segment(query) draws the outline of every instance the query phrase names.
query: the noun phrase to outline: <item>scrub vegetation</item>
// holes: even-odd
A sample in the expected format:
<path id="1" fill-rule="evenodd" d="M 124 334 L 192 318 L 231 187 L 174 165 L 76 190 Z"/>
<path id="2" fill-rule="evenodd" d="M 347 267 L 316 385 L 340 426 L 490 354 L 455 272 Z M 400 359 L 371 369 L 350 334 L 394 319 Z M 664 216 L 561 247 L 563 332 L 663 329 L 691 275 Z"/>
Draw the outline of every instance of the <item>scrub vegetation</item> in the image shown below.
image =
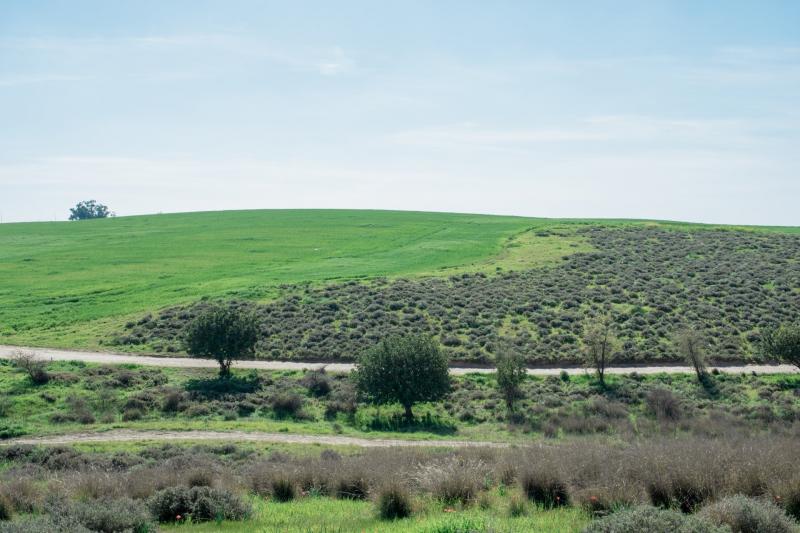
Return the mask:
<path id="1" fill-rule="evenodd" d="M 349 361 L 384 337 L 393 334 L 427 334 L 441 340 L 451 360 L 491 364 L 498 349 L 515 349 L 531 364 L 579 363 L 583 360 L 585 331 L 600 320 L 608 318 L 615 337 L 621 342 L 615 362 L 684 361 L 684 355 L 673 340 L 680 332 L 692 327 L 707 340 L 709 359 L 715 362 L 740 361 L 759 357 L 761 333 L 778 324 L 795 320 L 800 312 L 800 235 L 715 229 L 692 230 L 640 225 L 609 227 L 593 225 L 574 230 L 576 235 L 585 239 L 595 251 L 570 254 L 557 266 L 498 273 L 465 273 L 448 277 L 354 282 L 291 289 L 272 303 L 260 304 L 239 300 L 228 305 L 250 308 L 261 317 L 261 337 L 256 349 L 259 357 L 280 359 Z M 143 345 L 158 351 L 181 352 L 181 335 L 189 321 L 209 304 L 200 302 L 170 309 L 132 321 L 110 341 L 120 346 Z M 551 238 L 552 231 L 541 230 L 542 238 Z"/>

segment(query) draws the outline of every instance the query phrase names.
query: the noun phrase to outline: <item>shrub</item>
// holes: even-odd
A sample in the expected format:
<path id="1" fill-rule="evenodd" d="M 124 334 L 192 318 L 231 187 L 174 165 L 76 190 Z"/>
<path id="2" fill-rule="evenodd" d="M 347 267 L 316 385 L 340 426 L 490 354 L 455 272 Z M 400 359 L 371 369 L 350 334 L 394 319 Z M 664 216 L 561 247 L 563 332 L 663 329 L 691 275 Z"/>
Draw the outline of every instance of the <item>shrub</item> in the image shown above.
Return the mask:
<path id="1" fill-rule="evenodd" d="M 670 390 L 662 388 L 656 388 L 649 392 L 646 397 L 646 405 L 648 410 L 659 419 L 666 420 L 677 420 L 681 417 L 680 402 Z"/>
<path id="2" fill-rule="evenodd" d="M 335 483 L 335 489 L 336 497 L 342 499 L 363 500 L 367 498 L 369 491 L 369 483 L 366 477 L 361 473 L 356 471 L 348 473 L 337 479 Z"/>
<path id="3" fill-rule="evenodd" d="M 136 421 L 140 420 L 144 417 L 142 410 L 135 408 L 129 408 L 124 411 L 122 417 L 122 421 Z"/>
<path id="4" fill-rule="evenodd" d="M 0 493 L 0 521 L 7 521 L 12 519 L 14 512 L 12 502 L 8 499 L 4 493 Z"/>
<path id="5" fill-rule="evenodd" d="M 523 490 L 528 499 L 535 503 L 539 504 L 546 508 L 551 508 L 561 506 L 569 505 L 569 494 L 565 483 L 554 474 L 543 470 L 530 470 L 523 473 L 520 479 L 520 483 Z"/>
<path id="6" fill-rule="evenodd" d="M 42 502 L 42 492 L 30 478 L 20 476 L 4 483 L 0 488 L 0 500 L 4 499 L 9 503 L 14 511 L 22 513 L 32 513 L 41 508 Z"/>
<path id="7" fill-rule="evenodd" d="M 296 492 L 295 485 L 292 479 L 287 476 L 279 475 L 271 479 L 270 487 L 271 487 L 270 491 L 273 499 L 279 502 L 287 502 L 292 500 L 295 498 Z"/>
<path id="8" fill-rule="evenodd" d="M 796 520 L 800 520 L 800 479 L 796 479 L 786 484 L 779 496 L 779 497 L 787 513 L 795 518 Z"/>
<path id="9" fill-rule="evenodd" d="M 191 516 L 192 520 L 199 522 L 221 519 L 236 520 L 242 520 L 250 514 L 250 507 L 239 497 L 227 490 L 215 489 L 207 487 L 193 487 L 189 488 L 177 486 L 167 488 L 157 492 L 149 499 L 148 504 L 153 515 L 160 522 L 174 522 L 177 516 Z"/>
<path id="10" fill-rule="evenodd" d="M 162 405 L 162 411 L 166 413 L 176 413 L 181 409 L 183 400 L 183 395 L 180 391 L 172 390 L 167 393 L 164 398 Z"/>
<path id="11" fill-rule="evenodd" d="M 200 403 L 193 403 L 187 408 L 185 412 L 186 416 L 194 418 L 199 417 L 207 416 L 211 414 L 211 409 L 207 405 Z"/>
<path id="12" fill-rule="evenodd" d="M 388 520 L 402 519 L 411 516 L 412 512 L 411 496 L 405 488 L 398 483 L 391 483 L 379 489 L 377 503 L 378 512 L 381 519 Z"/>
<path id="13" fill-rule="evenodd" d="M 213 486 L 214 480 L 214 474 L 207 469 L 199 468 L 191 471 L 186 477 L 186 485 L 189 487 L 209 487 Z"/>
<path id="14" fill-rule="evenodd" d="M 733 533 L 797 533 L 797 524 L 784 513 L 782 509 L 770 502 L 746 497 L 741 495 L 736 495 L 717 501 L 702 509 L 698 514 L 717 524 L 727 525 Z"/>
<path id="15" fill-rule="evenodd" d="M 29 517 L 11 522 L 0 522 L 0 533 L 93 533 L 79 523 L 78 523 L 74 517 L 61 517 L 57 522 L 51 516 L 39 516 L 35 517 Z"/>
<path id="16" fill-rule="evenodd" d="M 703 504 L 714 496 L 715 487 L 707 482 L 685 475 L 677 475 L 671 479 L 659 478 L 650 481 L 647 486 L 647 491 L 653 505 L 664 508 L 676 507 L 685 513 L 692 513 Z"/>
<path id="17" fill-rule="evenodd" d="M 465 506 L 470 505 L 475 499 L 480 489 L 480 484 L 477 478 L 478 473 L 470 470 L 468 467 L 461 469 L 454 469 L 448 473 L 444 473 L 434 484 L 434 496 L 443 503 L 452 504 L 459 503 Z"/>
<path id="18" fill-rule="evenodd" d="M 29 378 L 34 385 L 43 385 L 49 382 L 50 376 L 46 370 L 46 361 L 40 360 L 30 353 L 19 351 L 12 355 L 11 361 L 14 366 L 23 370 L 28 374 Z"/>
<path id="19" fill-rule="evenodd" d="M 316 370 L 306 373 L 301 380 L 302 385 L 306 387 L 313 396 L 318 397 L 322 397 L 328 395 L 331 390 L 331 386 L 330 381 L 324 370 Z"/>
<path id="20" fill-rule="evenodd" d="M 51 502 L 47 509 L 51 517 L 59 517 L 56 522 L 71 518 L 89 530 L 104 533 L 115 533 L 128 531 L 145 532 L 151 530 L 151 517 L 145 505 L 141 501 L 128 498 L 112 499 L 92 500 L 84 502 L 69 502 L 61 501 L 57 503 Z"/>
<path id="21" fill-rule="evenodd" d="M 635 508 L 618 511 L 608 516 L 594 521 L 584 529 L 584 533 L 709 533 L 729 533 L 729 528 L 718 526 L 700 517 L 690 515 L 686 515 L 676 511 L 659 509 L 647 506 L 641 506 Z"/>
<path id="22" fill-rule="evenodd" d="M 280 419 L 299 416 L 301 414 L 304 403 L 303 399 L 300 395 L 292 393 L 281 393 L 274 397 L 271 403 L 275 416 Z"/>

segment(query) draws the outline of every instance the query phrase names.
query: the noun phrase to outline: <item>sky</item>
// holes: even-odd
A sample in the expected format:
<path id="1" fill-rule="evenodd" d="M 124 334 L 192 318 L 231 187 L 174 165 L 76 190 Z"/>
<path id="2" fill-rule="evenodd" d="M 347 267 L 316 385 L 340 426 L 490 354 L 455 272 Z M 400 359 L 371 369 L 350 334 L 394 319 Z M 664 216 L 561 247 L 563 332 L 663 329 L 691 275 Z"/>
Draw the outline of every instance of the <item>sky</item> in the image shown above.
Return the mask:
<path id="1" fill-rule="evenodd" d="M 737 224 L 800 225 L 800 1 L 749 1 L 461 1 L 309 2 L 138 0 L 134 2 L 0 0 L 0 216 L 3 222 L 67 219 L 71 205 L 94 198 L 121 215 L 185 211 L 268 208 L 351 208 L 443 211 L 551 217 L 649 218 Z"/>

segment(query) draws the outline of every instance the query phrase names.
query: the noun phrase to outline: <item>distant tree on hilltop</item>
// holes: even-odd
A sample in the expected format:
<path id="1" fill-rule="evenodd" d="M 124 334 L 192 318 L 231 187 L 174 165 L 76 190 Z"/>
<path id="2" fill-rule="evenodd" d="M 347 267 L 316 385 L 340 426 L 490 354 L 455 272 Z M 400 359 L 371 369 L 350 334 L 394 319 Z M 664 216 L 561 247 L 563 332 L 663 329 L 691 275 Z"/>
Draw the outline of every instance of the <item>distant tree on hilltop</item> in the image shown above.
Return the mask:
<path id="1" fill-rule="evenodd" d="M 108 208 L 108 207 L 93 200 L 79 202 L 74 208 L 70 208 L 70 213 L 69 220 L 81 220 L 101 218 L 105 218 L 115 215 Z"/>

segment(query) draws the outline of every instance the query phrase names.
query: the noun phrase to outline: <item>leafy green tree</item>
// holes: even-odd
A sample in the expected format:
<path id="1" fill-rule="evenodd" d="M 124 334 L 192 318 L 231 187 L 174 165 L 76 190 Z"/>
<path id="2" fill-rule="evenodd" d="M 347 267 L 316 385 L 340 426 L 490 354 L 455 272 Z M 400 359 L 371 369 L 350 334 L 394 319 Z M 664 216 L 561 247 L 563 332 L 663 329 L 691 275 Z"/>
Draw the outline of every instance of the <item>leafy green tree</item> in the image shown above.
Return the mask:
<path id="1" fill-rule="evenodd" d="M 70 213 L 69 220 L 81 220 L 101 218 L 105 218 L 115 215 L 108 208 L 108 207 L 93 200 L 79 202 L 74 208 L 70 208 Z"/>
<path id="2" fill-rule="evenodd" d="M 447 358 L 436 343 L 430 337 L 420 336 L 395 336 L 384 340 L 360 356 L 354 376 L 359 391 L 375 404 L 399 403 L 404 407 L 406 420 L 413 421 L 412 406 L 418 402 L 440 400 L 450 389 Z"/>
<path id="3" fill-rule="evenodd" d="M 191 356 L 216 359 L 220 366 L 219 374 L 221 378 L 230 378 L 233 361 L 253 354 L 259 334 L 258 322 L 254 314 L 227 307 L 214 306 L 207 309 L 197 316 L 189 325 L 185 334 L 184 342 L 187 351 Z"/>
<path id="4" fill-rule="evenodd" d="M 616 356 L 620 348 L 620 344 L 613 332 L 612 327 L 612 322 L 610 316 L 605 316 L 589 322 L 585 327 L 583 339 L 584 357 L 587 365 L 595 369 L 601 386 L 605 388 L 605 383 L 604 379 L 606 367 Z"/>
<path id="5" fill-rule="evenodd" d="M 765 332 L 762 342 L 762 348 L 765 354 L 769 356 L 800 368 L 800 323 L 796 324 L 785 324 Z"/>
<path id="6" fill-rule="evenodd" d="M 498 387 L 506 403 L 509 413 L 514 413 L 514 403 L 523 396 L 521 386 L 527 376 L 527 372 L 523 357 L 517 352 L 504 352 L 496 357 L 496 376 Z"/>

